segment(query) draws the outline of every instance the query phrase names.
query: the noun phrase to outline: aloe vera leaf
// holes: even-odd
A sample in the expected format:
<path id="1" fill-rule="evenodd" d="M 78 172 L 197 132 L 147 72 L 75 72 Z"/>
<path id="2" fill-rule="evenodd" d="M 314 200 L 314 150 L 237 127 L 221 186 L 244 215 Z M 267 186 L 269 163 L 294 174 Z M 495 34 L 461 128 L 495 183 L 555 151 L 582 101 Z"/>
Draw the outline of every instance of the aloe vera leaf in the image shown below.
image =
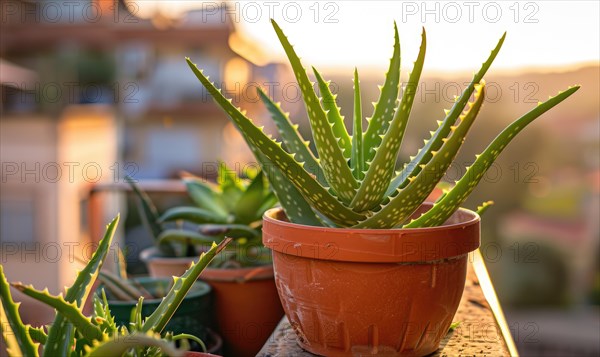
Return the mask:
<path id="1" fill-rule="evenodd" d="M 94 313 L 92 319 L 92 323 L 99 327 L 102 332 L 109 336 L 111 336 L 118 332 L 118 328 L 114 322 L 114 318 L 110 314 L 110 310 L 106 313 L 107 308 L 104 307 L 100 299 L 96 293 L 93 296 L 93 308 Z M 79 335 L 76 339 L 76 346 L 88 345 L 92 345 L 94 343 L 85 339 Z M 81 351 L 85 350 L 83 348 L 76 347 L 76 350 Z"/>
<path id="2" fill-rule="evenodd" d="M 69 320 L 86 339 L 91 340 L 103 340 L 103 334 L 101 330 L 91 322 L 90 318 L 84 316 L 76 302 L 69 302 L 64 299 L 62 295 L 54 296 L 49 293 L 47 289 L 41 291 L 34 289 L 31 285 L 27 286 L 20 283 L 12 283 L 11 285 L 22 293 L 50 306 L 57 310 L 63 316 Z"/>
<path id="3" fill-rule="evenodd" d="M 266 210 L 273 208 L 278 201 L 278 200 L 274 192 L 270 191 L 269 191 L 267 195 L 264 197 L 260 207 L 258 208 L 257 213 L 256 220 L 261 220 L 262 216 Z"/>
<path id="4" fill-rule="evenodd" d="M 93 298 L 93 302 L 94 316 L 106 319 L 105 311 L 101 301 L 97 293 L 94 293 Z M 101 290 L 104 291 L 104 289 Z"/>
<path id="5" fill-rule="evenodd" d="M 225 222 L 222 216 L 217 215 L 213 212 L 208 210 L 196 207 L 190 207 L 183 206 L 171 208 L 164 212 L 159 219 L 160 222 L 166 222 L 170 221 L 183 220 L 200 224 L 202 223 L 215 222 Z"/>
<path id="6" fill-rule="evenodd" d="M 137 296 L 135 296 L 124 291 L 114 284 L 113 281 L 108 279 L 103 276 L 103 272 L 101 272 L 99 276 L 99 280 L 101 281 L 105 288 L 111 292 L 111 296 L 118 300 L 127 301 L 137 298 Z"/>
<path id="7" fill-rule="evenodd" d="M 220 196 L 220 192 L 217 192 L 218 188 L 211 184 L 202 180 L 200 178 L 188 176 L 183 179 L 190 197 L 194 202 L 197 205 L 201 208 L 211 212 L 222 220 L 226 220 L 229 214 Z"/>
<path id="8" fill-rule="evenodd" d="M 132 310 L 130 316 L 130 325 L 133 325 L 131 330 L 137 331 L 141 331 L 142 329 L 142 313 L 143 303 L 144 297 L 140 296 L 135 306 Z"/>
<path id="9" fill-rule="evenodd" d="M 416 93 L 424 63 L 426 47 L 426 35 L 423 28 L 420 50 L 402 97 L 401 102 L 387 131 L 382 140 L 381 145 L 378 149 L 372 162 L 358 191 L 351 204 L 354 210 L 359 211 L 363 211 L 371 209 L 380 203 L 387 189 L 394 172 L 396 160 L 402 141 L 408 121 Z"/>
<path id="10" fill-rule="evenodd" d="M 344 117 L 341 115 L 340 110 L 336 102 L 337 96 L 332 93 L 330 87 L 331 81 L 325 81 L 322 76 L 314 66 L 312 69 L 317 81 L 322 99 L 322 105 L 333 131 L 335 137 L 338 138 L 338 143 L 347 162 L 351 157 L 351 139 L 346 129 L 344 122 Z"/>
<path id="11" fill-rule="evenodd" d="M 322 226 L 323 224 L 303 195 L 300 192 L 288 179 L 283 173 L 281 169 L 266 156 L 259 149 L 250 139 L 250 138 L 242 133 L 244 139 L 259 162 L 262 169 L 266 174 L 273 190 L 277 197 L 288 218 L 296 223 L 314 226 Z M 222 95 L 214 86 L 188 58 L 186 61 L 192 70 L 202 83 L 213 91 L 213 98 L 220 103 L 222 108 L 236 114 L 242 121 L 250 121 L 246 118 L 226 99 Z M 241 127 L 231 113 L 231 118 L 239 130 Z M 261 132 L 268 141 L 269 139 Z"/>
<path id="12" fill-rule="evenodd" d="M 362 171 L 365 171 L 365 161 L 363 149 L 363 137 L 362 120 L 363 120 L 360 85 L 359 77 L 357 68 L 355 68 L 353 81 L 354 83 L 354 99 L 353 122 L 352 148 L 351 159 L 351 167 L 354 175 L 357 180 L 362 180 L 364 175 Z"/>
<path id="13" fill-rule="evenodd" d="M 232 212 L 235 208 L 241 196 L 243 195 L 244 189 L 241 179 L 237 175 L 235 171 L 231 170 L 226 166 L 224 162 L 220 162 L 218 170 L 218 181 L 222 194 L 222 200 L 225 206 L 229 212 Z"/>
<path id="14" fill-rule="evenodd" d="M 222 94 L 189 59 L 187 59 L 189 66 L 215 100 L 226 112 L 234 122 L 251 147 L 256 147 L 270 161 L 267 165 L 275 165 L 296 188 L 311 205 L 336 223 L 344 225 L 351 225 L 364 218 L 363 214 L 356 213 L 341 203 L 322 186 L 303 168 L 303 164 L 296 162 L 293 156 L 283 150 L 280 143 L 270 138 L 238 109 L 234 106 Z M 348 167 L 345 162 L 340 162 L 343 166 Z M 282 196 L 278 195 L 278 199 L 282 200 Z M 263 167 L 264 172 L 269 168 Z M 341 175 L 341 180 L 346 179 Z M 274 187 L 276 184 L 270 181 Z"/>
<path id="15" fill-rule="evenodd" d="M 3 271 L 3 267 L 0 263 L 0 326 L 0 331 L 6 344 L 6 349 L 9 356 L 38 356 L 38 344 L 34 343 L 28 331 L 28 326 L 23 323 L 18 310 L 20 303 L 15 303 L 10 292 L 10 288 Z"/>
<path id="16" fill-rule="evenodd" d="M 287 149 L 291 152 L 296 153 L 295 159 L 299 162 L 304 162 L 304 167 L 310 174 L 314 175 L 321 185 L 326 186 L 327 182 L 319 162 L 309 148 L 309 142 L 304 140 L 298 130 L 298 126 L 290 122 L 289 115 L 282 110 L 279 103 L 274 103 L 259 87 L 258 92 L 259 96 L 271 114 L 272 119 L 275 123 L 283 141 Z"/>
<path id="17" fill-rule="evenodd" d="M 117 274 L 119 279 L 127 280 L 128 279 L 127 272 L 126 270 L 127 266 L 125 255 L 121 249 L 117 249 L 117 261 L 116 268 Z"/>
<path id="18" fill-rule="evenodd" d="M 405 225 L 406 228 L 438 226 L 444 223 L 456 210 L 469 195 L 477 185 L 485 173 L 504 149 L 517 134 L 541 115 L 567 98 L 578 90 L 580 86 L 573 86 L 544 102 L 539 104 L 530 111 L 506 127 L 489 145 L 480 155 L 476 156 L 475 162 L 469 167 L 464 175 L 446 195 L 443 199 L 438 202 L 428 211 L 416 219 Z"/>
<path id="19" fill-rule="evenodd" d="M 206 224 L 198 226 L 198 232 L 204 235 L 213 237 L 218 236 L 226 236 L 234 238 L 247 237 L 247 238 L 260 236 L 260 232 L 256 230 L 247 225 L 243 224 Z"/>
<path id="20" fill-rule="evenodd" d="M 142 327 L 142 331 L 147 332 L 147 331 L 162 332 L 180 304 L 191 288 L 198 277 L 215 256 L 231 242 L 231 238 L 227 238 L 218 244 L 213 244 L 211 249 L 206 252 L 201 254 L 197 262 L 193 262 L 190 267 L 182 276 L 173 278 L 173 286 L 156 309 L 144 322 Z"/>
<path id="21" fill-rule="evenodd" d="M 492 200 L 484 202 L 479 206 L 477 207 L 476 212 L 480 217 L 487 211 L 489 207 L 491 207 L 494 203 L 494 201 L 490 201 Z"/>
<path id="22" fill-rule="evenodd" d="M 399 35 L 396 23 L 394 21 L 394 40 L 393 53 L 388 70 L 386 73 L 384 85 L 380 87 L 380 96 L 377 103 L 374 106 L 374 111 L 372 117 L 367 119 L 368 125 L 363 137 L 363 148 L 365 161 L 367 164 L 372 161 L 375 155 L 375 148 L 379 147 L 381 140 L 381 136 L 387 131 L 389 124 L 393 118 L 395 110 L 398 104 L 398 98 L 400 82 L 400 67 L 401 61 Z"/>
<path id="23" fill-rule="evenodd" d="M 138 203 L 138 208 L 140 212 L 140 216 L 143 222 L 148 228 L 154 239 L 161 233 L 162 228 L 158 222 L 158 212 L 154 204 L 150 198 L 136 183 L 131 177 L 125 175 L 125 181 L 129 184 L 135 195 Z"/>
<path id="24" fill-rule="evenodd" d="M 393 196 L 397 192 L 398 188 L 404 188 L 409 182 L 409 177 L 413 177 L 419 173 L 423 164 L 425 164 L 430 160 L 432 156 L 431 152 L 436 151 L 443 145 L 443 141 L 450 133 L 450 127 L 454 124 L 461 113 L 464 109 L 474 91 L 476 85 L 482 81 L 483 77 L 490 67 L 499 52 L 507 34 L 505 32 L 480 69 L 473 77 L 469 85 L 456 100 L 450 111 L 446 111 L 445 119 L 439 123 L 439 127 L 432 135 L 432 136 L 418 152 L 417 154 L 391 182 L 386 192 L 386 196 Z"/>
<path id="25" fill-rule="evenodd" d="M 313 138 L 318 152 L 320 161 L 326 180 L 344 203 L 349 203 L 352 199 L 358 187 L 358 184 L 353 176 L 340 146 L 340 138 L 335 136 L 334 130 L 328 119 L 326 114 L 319 103 L 319 99 L 316 94 L 304 68 L 289 41 L 275 21 L 271 20 L 277 35 L 287 55 L 301 90 L 311 126 L 314 136 Z"/>
<path id="26" fill-rule="evenodd" d="M 121 278 L 117 275 L 107 271 L 100 271 L 99 278 L 105 285 L 110 284 L 109 290 L 113 291 L 113 287 L 114 288 L 129 295 L 129 300 L 134 299 L 134 300 L 141 296 L 148 298 L 147 294 L 143 291 L 134 286 L 131 281 Z"/>
<path id="27" fill-rule="evenodd" d="M 201 346 L 202 351 L 206 352 L 207 350 L 205 343 L 202 340 L 197 337 L 193 335 L 181 333 L 182 334 L 175 335 L 172 337 L 172 341 L 189 340 L 191 340 L 197 343 Z"/>
<path id="28" fill-rule="evenodd" d="M 203 244 L 212 243 L 215 239 L 215 237 L 205 235 L 194 231 L 178 229 L 167 229 L 160 234 L 158 241 L 161 242 L 176 242 L 184 244 Z"/>
<path id="29" fill-rule="evenodd" d="M 450 129 L 452 133 L 438 152 L 433 154 L 432 159 L 422 169 L 417 176 L 411 178 L 411 183 L 390 199 L 389 203 L 383 207 L 371 217 L 355 226 L 362 228 L 391 228 L 404 221 L 419 207 L 443 176 L 460 148 L 482 105 L 485 97 L 484 87 L 484 83 L 475 86 L 475 99 L 473 103 L 468 103 L 468 108 L 466 113 L 460 116 L 460 123 Z"/>
<path id="30" fill-rule="evenodd" d="M 267 176 L 270 184 L 275 194 L 277 199 L 280 203 L 289 220 L 296 223 L 313 226 L 323 226 L 323 222 L 319 218 L 305 198 L 292 182 L 290 182 L 280 169 L 265 155 L 249 141 L 247 141 L 257 159 L 261 164 L 263 171 Z"/>
<path id="31" fill-rule="evenodd" d="M 246 189 L 242 194 L 233 210 L 234 214 L 237 218 L 236 222 L 249 223 L 256 219 L 256 213 L 262 203 L 263 196 L 266 189 L 265 180 L 262 170 L 259 174 L 254 177 Z"/>
<path id="32" fill-rule="evenodd" d="M 173 343 L 165 340 L 158 334 L 147 334 L 137 332 L 124 336 L 116 336 L 101 342 L 97 343 L 90 347 L 86 345 L 86 357 L 93 357 L 119 356 L 123 355 L 131 349 L 143 346 L 146 347 L 155 347 L 159 348 L 161 353 L 170 357 L 182 357 L 185 355 L 185 351 L 178 350 Z"/>
<path id="33" fill-rule="evenodd" d="M 67 289 L 64 300 L 69 303 L 74 303 L 78 306 L 82 306 L 86 299 L 94 283 L 108 251 L 118 224 L 120 216 L 118 214 L 107 226 L 106 231 L 96 250 L 87 265 L 78 273 L 75 281 L 71 287 Z M 48 338 L 44 346 L 44 356 L 67 356 L 73 341 L 73 326 L 65 317 L 62 313 L 58 312 L 54 321 L 48 332 Z"/>
<path id="34" fill-rule="evenodd" d="M 114 319 L 112 315 L 108 304 L 108 300 L 104 289 L 101 289 L 101 298 L 95 293 L 93 297 L 94 313 L 95 316 L 100 317 L 104 320 L 102 325 L 103 331 L 110 331 L 110 336 L 117 331 L 117 326 Z"/>
<path id="35" fill-rule="evenodd" d="M 139 187 L 132 178 L 126 175 L 125 179 L 132 189 L 135 195 L 139 214 L 143 224 L 148 230 L 155 241 L 163 228 L 158 221 L 158 213 L 154 204 L 148 195 L 142 190 Z M 168 256 L 174 256 L 175 252 L 171 246 L 160 244 L 158 248 L 164 254 Z"/>
<path id="36" fill-rule="evenodd" d="M 27 326 L 27 331 L 30 336 L 33 340 L 43 344 L 45 343 L 47 339 L 47 335 L 43 327 L 37 328 L 31 326 Z"/>
<path id="37" fill-rule="evenodd" d="M 459 327 L 461 323 L 461 321 L 455 321 L 457 322 L 452 322 L 449 328 L 448 332 L 452 332 L 453 331 Z"/>

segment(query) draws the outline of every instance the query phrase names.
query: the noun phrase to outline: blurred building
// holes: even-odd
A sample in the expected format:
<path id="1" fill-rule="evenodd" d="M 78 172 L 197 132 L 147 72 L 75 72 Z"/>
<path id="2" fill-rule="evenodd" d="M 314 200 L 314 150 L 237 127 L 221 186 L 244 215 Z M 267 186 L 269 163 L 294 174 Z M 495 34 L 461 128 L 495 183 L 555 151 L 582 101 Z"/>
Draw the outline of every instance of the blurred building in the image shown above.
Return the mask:
<path id="1" fill-rule="evenodd" d="M 143 16 L 136 2 L 95 0 L 71 2 L 2 0 L 2 28 L 0 32 L 0 65 L 2 81 L 0 130 L 2 135 L 0 146 L 2 163 L 1 210 L 2 263 L 10 280 L 23 280 L 56 293 L 74 277 L 73 261 L 44 259 L 44 250 L 57 245 L 63 254 L 69 246 L 88 243 L 87 229 L 90 224 L 103 224 L 123 206 L 109 200 L 102 215 L 89 216 L 86 200 L 93 183 L 121 182 L 126 173 L 140 179 L 175 177 L 180 169 L 203 175 L 203 163 L 224 160 L 232 167 L 251 160 L 251 154 L 237 132 L 191 72 L 184 59 L 188 56 L 197 63 L 226 94 L 260 121 L 266 114 L 256 95 L 256 86 L 285 76 L 285 66 L 266 62 L 262 51 L 237 32 L 231 10 L 223 6 L 210 8 L 210 18 L 201 9 L 170 17 L 158 12 Z M 63 170 L 56 178 L 56 168 Z"/>
<path id="2" fill-rule="evenodd" d="M 2 167 L 2 174 L 0 190 L 0 261 L 9 280 L 30 283 L 40 288 L 46 287 L 56 295 L 75 278 L 75 269 L 81 266 L 79 260 L 90 259 L 94 245 L 88 231 L 91 219 L 95 220 L 101 217 L 89 217 L 87 213 L 89 190 L 97 182 L 104 181 L 109 174 L 101 169 L 111 167 L 117 160 L 117 129 L 114 112 L 110 106 L 95 104 L 91 105 L 69 105 L 58 114 L 23 111 L 3 111 L 0 123 L 0 159 Z M 53 310 L 30 299 L 17 299 L 23 302 L 21 312 L 26 321 L 40 325 L 50 322 L 55 314 Z M 11 65 L 3 69 L 2 89 L 3 95 L 14 96 L 25 95 L 5 82 L 12 74 L 27 73 L 24 69 Z M 114 200 L 106 198 L 107 208 L 116 206 Z"/>
<path id="3" fill-rule="evenodd" d="M 285 78 L 285 67 L 274 63 L 268 63 L 260 49 L 236 31 L 233 11 L 223 6 L 211 8 L 209 17 L 204 9 L 192 10 L 171 18 L 159 12 L 148 15 L 140 9 L 144 2 L 91 0 L 75 2 L 51 1 L 40 2 L 18 1 L 3 1 L 4 22 L 0 37 L 0 56 L 39 74 L 39 80 L 32 85 L 16 81 L 15 86 L 27 93 L 26 98 L 11 97 L 4 107 L 9 110 L 51 111 L 60 112 L 67 104 L 104 103 L 115 107 L 120 128 L 123 160 L 129 173 L 141 178 L 161 178 L 175 175 L 181 169 L 200 173 L 201 163 L 221 159 L 231 163 L 249 161 L 251 156 L 236 132 L 188 68 L 184 57 L 189 57 L 209 74 L 210 78 L 254 118 L 261 118 L 266 113 L 257 99 L 256 86 Z"/>

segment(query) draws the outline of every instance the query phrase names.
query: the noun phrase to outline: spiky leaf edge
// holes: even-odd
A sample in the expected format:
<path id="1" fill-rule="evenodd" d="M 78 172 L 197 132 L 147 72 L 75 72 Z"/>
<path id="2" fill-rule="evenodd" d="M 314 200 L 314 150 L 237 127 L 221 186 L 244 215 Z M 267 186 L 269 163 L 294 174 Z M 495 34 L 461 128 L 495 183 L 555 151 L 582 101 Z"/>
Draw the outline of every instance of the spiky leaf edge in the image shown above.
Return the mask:
<path id="1" fill-rule="evenodd" d="M 202 253 L 197 262 L 193 262 L 190 267 L 181 277 L 173 277 L 173 285 L 171 289 L 163 299 L 160 304 L 152 314 L 143 322 L 142 331 L 147 332 L 147 331 L 162 332 L 165 327 L 199 276 L 206 267 L 220 251 L 224 249 L 231 242 L 231 238 L 227 238 L 218 244 L 214 244 L 206 253 Z"/>
<path id="2" fill-rule="evenodd" d="M 287 55 L 299 85 L 303 97 L 313 134 L 313 139 L 318 152 L 321 165 L 327 181 L 342 201 L 347 204 L 351 201 L 355 194 L 358 184 L 354 178 L 348 165 L 342 149 L 340 145 L 343 138 L 337 137 L 333 128 L 333 124 L 328 121 L 327 115 L 319 103 L 320 102 L 309 79 L 305 69 L 301 63 L 293 47 L 281 29 L 275 21 L 271 20 L 274 29 Z"/>
<path id="3" fill-rule="evenodd" d="M 425 58 L 426 46 L 426 35 L 425 30 L 423 27 L 420 49 L 411 74 L 403 94 L 402 99 L 389 126 L 373 159 L 356 195 L 351 203 L 351 207 L 357 211 L 363 211 L 374 208 L 383 198 L 390 181 L 394 173 L 395 164 L 409 118 L 422 71 Z"/>
<path id="4" fill-rule="evenodd" d="M 267 163 L 254 151 L 256 158 L 263 163 L 263 172 L 268 170 L 267 164 L 275 165 L 285 175 L 285 179 L 290 181 L 308 202 L 328 218 L 341 225 L 351 225 L 364 218 L 364 215 L 354 212 L 340 202 L 313 178 L 303 167 L 303 163 L 296 162 L 293 156 L 282 149 L 280 143 L 270 138 L 237 108 L 227 99 L 221 93 L 197 67 L 186 57 L 189 66 L 197 77 L 213 97 L 216 102 L 223 108 L 236 125 L 250 146 L 257 149 L 271 162 Z M 282 196 L 278 192 L 278 198 L 282 201 Z M 270 184 L 275 185 L 272 180 Z"/>
<path id="5" fill-rule="evenodd" d="M 391 182 L 386 192 L 387 196 L 393 197 L 399 189 L 408 185 L 410 177 L 414 177 L 421 169 L 422 165 L 427 163 L 432 157 L 431 152 L 436 151 L 443 145 L 443 141 L 450 133 L 450 129 L 454 124 L 467 104 L 475 89 L 475 85 L 480 83 L 500 51 L 506 37 L 505 32 L 497 44 L 479 70 L 473 77 L 469 85 L 456 100 L 450 111 L 446 111 L 446 115 L 443 121 L 439 122 L 439 127 L 432 135 L 431 139 L 427 140 L 424 146 L 419 150 L 417 154 L 398 174 Z"/>
<path id="6" fill-rule="evenodd" d="M 2 265 L 0 265 L 0 313 L 1 317 L 0 329 L 7 348 L 6 349 L 9 356 L 38 356 L 38 344 L 34 342 L 28 332 L 29 326 L 23 323 L 18 310 L 20 303 L 15 303 L 10 292 L 9 284 L 4 274 Z"/>
<path id="7" fill-rule="evenodd" d="M 387 130 L 394 115 L 394 111 L 398 104 L 398 98 L 400 83 L 400 71 L 401 61 L 400 44 L 397 25 L 394 21 L 394 39 L 393 54 L 390 60 L 389 68 L 385 76 L 385 80 L 384 85 L 380 87 L 380 96 L 377 103 L 374 103 L 374 111 L 372 117 L 367 119 L 368 125 L 363 137 L 363 143 L 364 159 L 367 167 L 375 156 L 375 148 L 379 147 L 381 141 L 381 137 Z"/>
<path id="8" fill-rule="evenodd" d="M 475 162 L 470 166 L 462 177 L 448 193 L 428 211 L 419 217 L 404 226 L 406 228 L 429 227 L 443 224 L 466 199 L 477 185 L 485 173 L 500 154 L 518 133 L 540 116 L 570 96 L 578 90 L 580 86 L 575 86 L 563 91 L 543 103 L 540 102 L 536 107 L 506 127 L 488 146 L 481 154 L 476 156 Z"/>
<path id="9" fill-rule="evenodd" d="M 95 281 L 110 246 L 120 218 L 118 214 L 107 226 L 106 231 L 96 250 L 87 265 L 78 273 L 75 281 L 71 287 L 67 289 L 65 296 L 67 302 L 74 302 L 80 307 L 86 299 Z M 48 338 L 44 346 L 44 351 L 43 356 L 59 356 L 67 355 L 70 348 L 73 342 L 73 325 L 67 321 L 65 317 L 59 312 L 56 316 L 54 321 L 48 332 Z"/>
<path id="10" fill-rule="evenodd" d="M 475 86 L 475 97 L 474 102 L 468 104 L 467 112 L 460 116 L 460 124 L 451 128 L 451 133 L 438 152 L 434 152 L 432 158 L 416 176 L 410 178 L 410 183 L 402 189 L 384 206 L 372 216 L 355 227 L 360 228 L 391 228 L 407 219 L 423 202 L 441 179 L 462 145 L 467 134 L 475 120 L 485 98 L 484 83 Z"/>

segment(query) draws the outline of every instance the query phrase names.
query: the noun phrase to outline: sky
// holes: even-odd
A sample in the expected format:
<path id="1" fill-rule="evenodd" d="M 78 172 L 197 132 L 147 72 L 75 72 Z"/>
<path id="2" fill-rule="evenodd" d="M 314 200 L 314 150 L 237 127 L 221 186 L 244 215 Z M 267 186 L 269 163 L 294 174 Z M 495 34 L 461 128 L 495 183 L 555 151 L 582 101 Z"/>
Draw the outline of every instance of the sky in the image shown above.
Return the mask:
<path id="1" fill-rule="evenodd" d="M 425 65 L 430 70 L 448 71 L 477 69 L 504 32 L 508 32 L 503 48 L 495 63 L 496 68 L 513 69 L 517 68 L 565 66 L 600 61 L 600 1 L 426 1 L 310 1 L 252 1 L 230 2 L 236 13 L 227 14 L 245 36 L 258 42 L 269 57 L 282 61 L 285 55 L 269 22 L 270 16 L 276 19 L 305 63 L 319 67 L 330 67 L 386 68 L 392 52 L 394 20 L 398 23 L 403 61 L 411 66 L 418 53 L 421 29 L 425 27 L 427 34 L 427 55 Z M 207 11 L 206 20 L 220 15 L 210 15 L 213 6 L 223 2 L 201 1 L 166 2 L 143 0 L 140 10 L 149 9 L 155 6 L 174 13 L 185 9 L 203 7 Z"/>

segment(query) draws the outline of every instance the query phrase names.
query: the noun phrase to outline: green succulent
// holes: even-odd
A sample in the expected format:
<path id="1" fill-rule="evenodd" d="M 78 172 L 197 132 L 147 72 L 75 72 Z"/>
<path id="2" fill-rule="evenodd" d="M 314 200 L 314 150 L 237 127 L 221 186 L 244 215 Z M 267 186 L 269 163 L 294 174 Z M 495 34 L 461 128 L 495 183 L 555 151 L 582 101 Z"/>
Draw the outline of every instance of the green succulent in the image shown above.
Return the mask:
<path id="1" fill-rule="evenodd" d="M 195 246 L 204 246 L 227 236 L 235 239 L 233 246 L 243 246 L 258 250 L 252 254 L 243 249 L 236 249 L 240 254 L 228 255 L 241 264 L 263 259 L 270 255 L 263 251 L 261 230 L 263 213 L 277 204 L 277 196 L 271 191 L 262 171 L 254 172 L 247 170 L 248 179 L 244 179 L 221 163 L 218 170 L 217 185 L 189 174 L 183 175 L 188 195 L 197 206 L 185 206 L 169 208 L 160 216 L 149 197 L 129 178 L 128 181 L 136 193 L 143 221 L 147 223 L 158 246 L 165 255 L 170 256 L 183 255 L 187 256 L 196 254 Z"/>
<path id="2" fill-rule="evenodd" d="M 108 307 L 108 303 L 104 294 L 100 297 L 95 294 L 93 299 L 94 315 L 90 317 L 84 315 L 82 310 L 89 293 L 97 278 L 108 251 L 119 220 L 118 216 L 108 226 L 105 234 L 87 265 L 79 272 L 73 285 L 67 288 L 65 294 L 53 295 L 46 289 L 42 291 L 19 283 L 8 284 L 0 264 L 0 327 L 8 356 L 38 356 L 39 344 L 43 345 L 42 356 L 163 356 L 182 356 L 184 351 L 176 348 L 174 342 L 179 340 L 185 346 L 190 339 L 202 344 L 196 337 L 185 334 L 174 335 L 163 330 L 194 283 L 203 270 L 218 253 L 231 241 L 226 239 L 220 245 L 213 244 L 212 248 L 204 254 L 180 277 L 174 277 L 173 286 L 156 310 L 147 319 L 142 320 L 141 309 L 144 297 L 140 297 L 133 313 L 132 324 L 128 327 L 117 327 Z M 20 304 L 14 302 L 10 290 L 10 285 L 26 295 L 35 299 L 55 309 L 56 317 L 51 325 L 37 328 L 23 323 L 18 310 Z"/>
<path id="3" fill-rule="evenodd" d="M 284 111 L 259 88 L 259 95 L 271 114 L 278 128 L 283 143 L 273 139 L 258 127 L 217 88 L 201 70 L 187 58 L 188 64 L 196 76 L 241 132 L 266 174 L 290 221 L 306 225 L 362 228 L 427 227 L 441 225 L 456 211 L 477 185 L 486 171 L 511 140 L 531 122 L 578 90 L 579 86 L 571 87 L 537 106 L 505 128 L 476 159 L 463 176 L 430 210 L 415 219 L 410 218 L 442 178 L 458 152 L 484 101 L 485 85 L 483 78 L 499 51 L 505 38 L 504 34 L 469 85 L 456 100 L 425 144 L 399 172 L 395 172 L 396 162 L 415 97 L 425 58 L 426 35 L 423 29 L 420 50 L 408 80 L 404 85 L 400 102 L 400 48 L 398 32 L 396 27 L 393 53 L 381 92 L 365 131 L 363 128 L 363 112 L 358 72 L 354 70 L 354 100 L 352 134 L 348 133 L 334 95 L 320 73 L 313 66 L 313 72 L 320 92 L 318 96 L 297 54 L 276 22 L 271 22 L 288 57 L 302 94 L 310 123 L 316 152 L 312 151 Z"/>

